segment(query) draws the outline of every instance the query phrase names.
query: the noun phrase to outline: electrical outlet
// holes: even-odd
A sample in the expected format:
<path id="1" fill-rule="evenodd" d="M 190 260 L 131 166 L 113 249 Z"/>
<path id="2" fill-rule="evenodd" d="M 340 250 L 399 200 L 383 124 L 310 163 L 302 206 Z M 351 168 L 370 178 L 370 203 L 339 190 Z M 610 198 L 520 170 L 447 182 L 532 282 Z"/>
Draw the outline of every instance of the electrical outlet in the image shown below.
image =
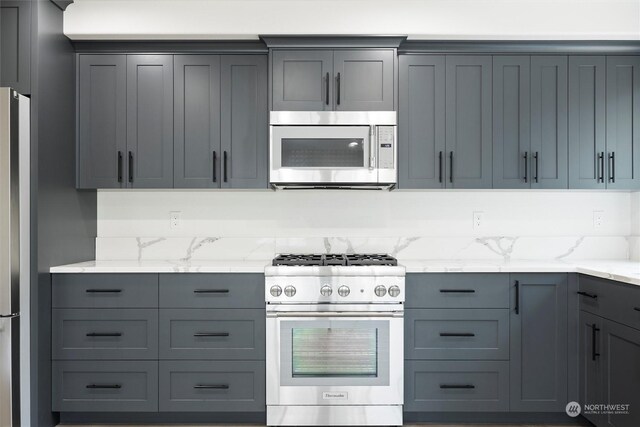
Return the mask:
<path id="1" fill-rule="evenodd" d="M 602 227 L 604 222 L 604 212 L 602 211 L 593 211 L 593 225 L 595 229 L 598 229 Z"/>
<path id="2" fill-rule="evenodd" d="M 483 219 L 484 213 L 480 211 L 474 211 L 473 214 L 473 229 L 478 229 L 482 227 L 483 223 Z"/>
<path id="3" fill-rule="evenodd" d="M 181 212 L 177 211 L 173 211 L 175 212 L 170 212 L 170 228 L 172 229 L 176 229 L 180 227 L 181 225 Z"/>

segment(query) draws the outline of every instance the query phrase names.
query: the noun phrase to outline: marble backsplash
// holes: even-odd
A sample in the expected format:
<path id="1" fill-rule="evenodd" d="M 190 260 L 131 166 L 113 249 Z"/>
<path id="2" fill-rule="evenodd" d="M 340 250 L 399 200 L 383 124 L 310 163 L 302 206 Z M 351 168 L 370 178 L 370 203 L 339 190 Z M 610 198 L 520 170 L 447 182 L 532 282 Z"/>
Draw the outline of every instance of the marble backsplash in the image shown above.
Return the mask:
<path id="1" fill-rule="evenodd" d="M 176 260 L 184 262 L 199 260 L 269 260 L 279 253 L 388 253 L 402 260 L 432 259 L 451 260 L 475 259 L 480 260 L 572 260 L 589 259 L 612 260 L 637 259 L 639 238 L 623 236 L 491 236 L 439 237 L 429 236 L 368 238 L 328 237 L 297 238 L 201 237 L 100 237 L 96 239 L 96 260 Z"/>

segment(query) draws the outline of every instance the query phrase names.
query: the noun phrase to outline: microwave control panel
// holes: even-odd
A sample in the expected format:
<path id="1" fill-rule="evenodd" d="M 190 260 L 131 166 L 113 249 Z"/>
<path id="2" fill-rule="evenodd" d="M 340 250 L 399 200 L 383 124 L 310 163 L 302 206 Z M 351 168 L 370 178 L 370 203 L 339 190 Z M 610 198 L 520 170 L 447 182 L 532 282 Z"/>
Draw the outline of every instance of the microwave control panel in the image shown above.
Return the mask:
<path id="1" fill-rule="evenodd" d="M 395 126 L 377 126 L 378 138 L 378 169 L 394 169 L 394 162 L 395 146 L 394 148 L 395 140 Z"/>

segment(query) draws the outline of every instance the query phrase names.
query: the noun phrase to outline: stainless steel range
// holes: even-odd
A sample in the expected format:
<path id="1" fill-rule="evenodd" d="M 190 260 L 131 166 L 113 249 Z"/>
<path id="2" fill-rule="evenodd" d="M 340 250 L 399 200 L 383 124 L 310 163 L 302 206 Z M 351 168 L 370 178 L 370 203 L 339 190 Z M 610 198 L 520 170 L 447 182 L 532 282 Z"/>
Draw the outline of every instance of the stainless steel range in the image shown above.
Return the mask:
<path id="1" fill-rule="evenodd" d="M 316 425 L 402 425 L 405 268 L 397 265 L 396 259 L 387 255 L 359 255 L 327 254 L 323 255 L 280 255 L 265 269 L 266 283 L 265 289 L 267 336 L 267 424 L 271 426 Z"/>

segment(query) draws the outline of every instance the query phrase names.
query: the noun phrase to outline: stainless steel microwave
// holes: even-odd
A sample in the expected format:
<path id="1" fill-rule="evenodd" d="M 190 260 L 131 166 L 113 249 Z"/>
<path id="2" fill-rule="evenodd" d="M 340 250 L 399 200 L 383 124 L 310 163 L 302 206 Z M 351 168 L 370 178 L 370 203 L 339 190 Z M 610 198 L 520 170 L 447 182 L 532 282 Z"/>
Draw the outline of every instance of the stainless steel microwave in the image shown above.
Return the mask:
<path id="1" fill-rule="evenodd" d="M 270 113 L 270 183 L 274 188 L 289 189 L 329 188 L 370 189 L 391 189 L 397 184 L 397 112 L 333 112 L 275 111 Z"/>

